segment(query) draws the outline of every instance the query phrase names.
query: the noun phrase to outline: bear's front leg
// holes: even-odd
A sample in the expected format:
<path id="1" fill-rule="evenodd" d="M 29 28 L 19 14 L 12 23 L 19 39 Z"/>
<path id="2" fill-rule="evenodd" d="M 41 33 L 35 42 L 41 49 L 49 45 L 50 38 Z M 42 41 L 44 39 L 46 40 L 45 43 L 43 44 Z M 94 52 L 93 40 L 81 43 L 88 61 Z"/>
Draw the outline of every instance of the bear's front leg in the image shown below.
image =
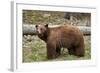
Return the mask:
<path id="1" fill-rule="evenodd" d="M 57 55 L 59 56 L 61 53 L 61 48 L 58 48 L 57 46 L 56 51 Z"/>
<path id="2" fill-rule="evenodd" d="M 75 55 L 75 51 L 74 48 L 70 48 L 69 47 L 68 52 L 70 55 Z"/>
<path id="3" fill-rule="evenodd" d="M 47 43 L 47 57 L 48 59 L 52 59 L 57 57 L 56 48 L 54 44 L 52 43 Z"/>

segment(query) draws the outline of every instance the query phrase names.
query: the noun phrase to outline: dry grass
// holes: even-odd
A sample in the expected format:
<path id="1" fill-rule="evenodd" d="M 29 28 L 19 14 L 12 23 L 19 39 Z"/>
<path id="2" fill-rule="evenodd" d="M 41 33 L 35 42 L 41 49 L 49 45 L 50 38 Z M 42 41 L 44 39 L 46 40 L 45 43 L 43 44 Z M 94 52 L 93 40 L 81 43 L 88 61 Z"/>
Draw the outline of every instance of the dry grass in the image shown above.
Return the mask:
<path id="1" fill-rule="evenodd" d="M 31 62 L 46 61 L 55 61 L 70 60 L 82 60 L 91 59 L 91 42 L 90 44 L 91 40 L 90 42 L 90 36 L 86 36 L 84 37 L 85 41 L 85 56 L 83 57 L 78 57 L 73 55 L 69 55 L 67 49 L 64 49 L 65 50 L 63 51 L 61 51 L 61 55 L 57 58 L 56 59 L 48 60 L 46 57 L 46 44 L 36 36 L 24 36 L 23 39 L 24 43 L 23 41 L 23 62 Z M 62 50 L 63 50 L 63 49 L 62 47 Z"/>
<path id="2" fill-rule="evenodd" d="M 76 17 L 74 21 L 74 19 L 70 21 L 70 20 L 64 18 L 66 14 L 66 12 L 56 12 L 50 11 L 52 12 L 48 11 L 42 11 L 32 10 L 34 11 L 30 10 L 23 10 L 23 23 L 26 24 L 31 24 L 46 23 L 51 23 L 53 25 L 57 24 L 56 25 L 67 23 L 75 23 L 75 25 L 80 25 L 84 26 L 88 25 L 88 22 L 91 22 L 89 19 L 90 19 L 91 16 L 90 15 L 89 13 L 87 16 L 82 15 L 81 18 L 78 16 L 76 16 L 80 19 L 76 19 Z M 46 44 L 36 36 L 24 35 L 23 38 L 23 62 L 31 62 L 44 61 L 48 61 L 48 59 L 46 57 Z M 84 37 L 85 41 L 85 56 L 83 57 L 79 57 L 81 58 L 71 55 L 69 55 L 67 49 L 63 49 L 65 50 L 60 53 L 62 53 L 61 56 L 60 56 L 57 58 L 52 60 L 52 61 L 67 60 L 82 60 L 91 59 L 91 41 L 90 36 L 86 36 Z M 89 23 L 89 27 L 90 26 L 92 25 Z M 74 12 L 73 14 L 75 14 Z M 80 14 L 79 12 L 78 14 Z M 86 18 L 90 18 L 88 19 Z"/>

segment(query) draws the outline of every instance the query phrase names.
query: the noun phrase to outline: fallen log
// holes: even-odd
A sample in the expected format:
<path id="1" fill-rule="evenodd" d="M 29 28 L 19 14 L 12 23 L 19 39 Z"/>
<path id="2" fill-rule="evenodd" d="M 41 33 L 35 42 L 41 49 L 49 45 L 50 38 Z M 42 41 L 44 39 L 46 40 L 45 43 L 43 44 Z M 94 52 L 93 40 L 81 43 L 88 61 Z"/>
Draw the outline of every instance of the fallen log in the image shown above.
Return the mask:
<path id="1" fill-rule="evenodd" d="M 23 25 L 23 35 L 36 35 L 36 30 L 35 25 Z M 82 31 L 84 35 L 91 35 L 91 27 L 81 26 L 77 26 L 81 31 L 81 33 Z M 60 25 L 55 25 L 53 26 L 48 26 L 51 27 L 58 27 Z"/>
<path id="2" fill-rule="evenodd" d="M 35 25 L 24 25 L 23 23 L 23 35 L 36 35 L 36 30 Z"/>

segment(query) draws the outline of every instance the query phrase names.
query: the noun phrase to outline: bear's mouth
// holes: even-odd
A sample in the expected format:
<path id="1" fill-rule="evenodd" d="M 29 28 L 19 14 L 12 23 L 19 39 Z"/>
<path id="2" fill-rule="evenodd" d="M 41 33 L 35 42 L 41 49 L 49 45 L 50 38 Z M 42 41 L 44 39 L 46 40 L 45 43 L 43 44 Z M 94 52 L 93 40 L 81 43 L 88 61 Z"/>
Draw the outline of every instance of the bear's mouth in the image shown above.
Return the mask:
<path id="1" fill-rule="evenodd" d="M 38 34 L 39 37 L 43 37 L 43 34 Z"/>

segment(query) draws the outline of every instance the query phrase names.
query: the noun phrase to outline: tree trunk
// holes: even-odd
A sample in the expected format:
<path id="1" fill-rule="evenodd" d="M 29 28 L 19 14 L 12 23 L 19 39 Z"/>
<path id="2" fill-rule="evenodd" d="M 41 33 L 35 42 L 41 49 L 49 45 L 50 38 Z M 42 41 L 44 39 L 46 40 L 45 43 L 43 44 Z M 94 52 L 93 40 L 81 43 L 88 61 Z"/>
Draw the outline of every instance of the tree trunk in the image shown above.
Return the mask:
<path id="1" fill-rule="evenodd" d="M 23 35 L 36 35 L 36 30 L 35 25 L 23 25 Z M 81 26 L 77 26 L 83 33 L 85 35 L 91 35 L 91 27 Z M 53 26 L 48 26 L 51 27 L 56 27 L 60 25 L 55 25 Z"/>

